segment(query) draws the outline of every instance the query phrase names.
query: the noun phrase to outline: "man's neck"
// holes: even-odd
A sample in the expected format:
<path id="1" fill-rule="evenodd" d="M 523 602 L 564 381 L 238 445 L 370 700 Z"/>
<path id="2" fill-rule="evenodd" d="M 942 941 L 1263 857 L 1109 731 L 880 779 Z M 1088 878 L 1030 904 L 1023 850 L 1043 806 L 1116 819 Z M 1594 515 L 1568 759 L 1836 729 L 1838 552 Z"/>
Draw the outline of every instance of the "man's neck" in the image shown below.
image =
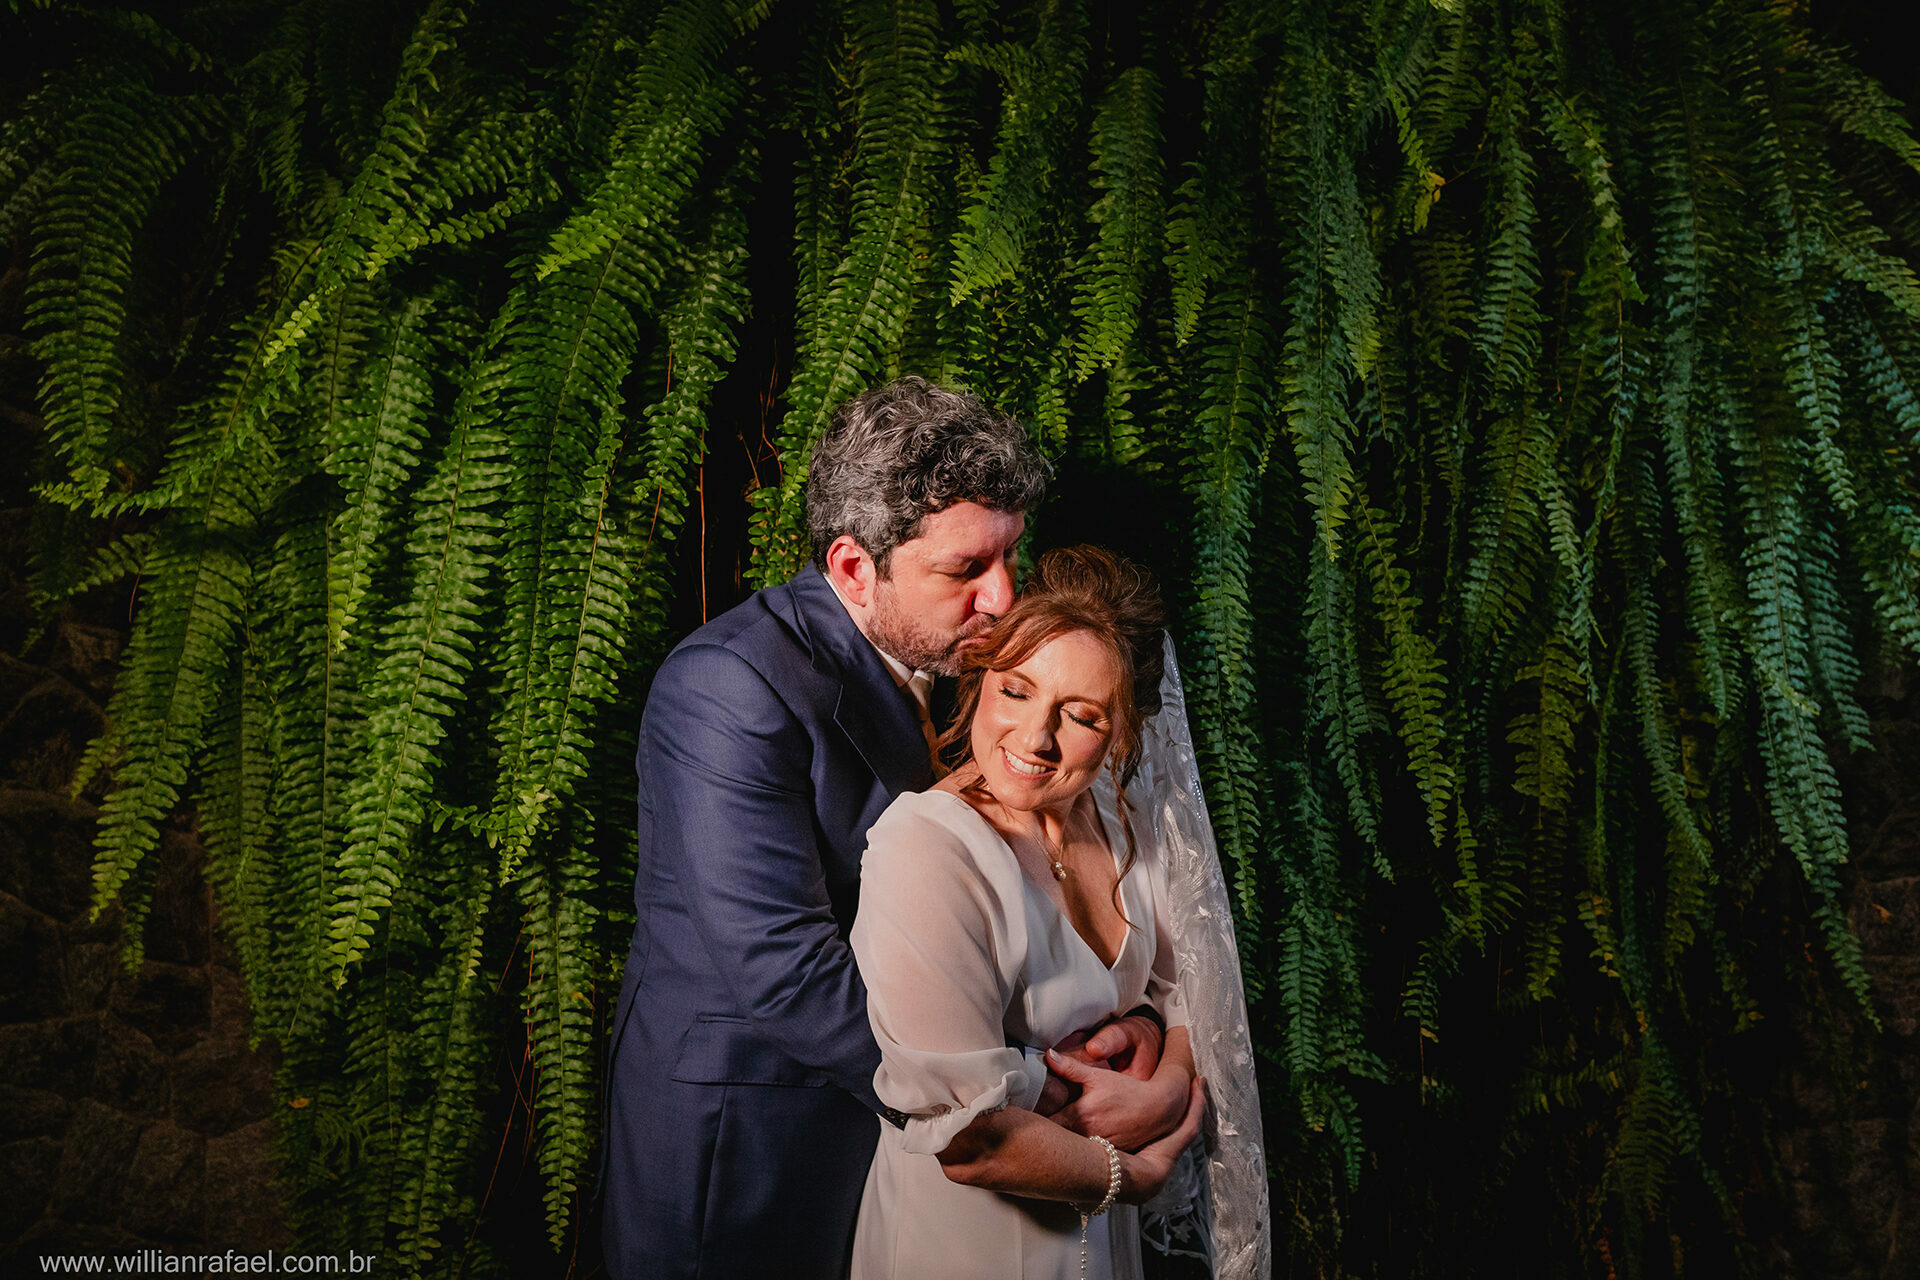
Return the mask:
<path id="1" fill-rule="evenodd" d="M 829 574 L 822 573 L 823 577 L 859 632 L 870 644 L 886 666 L 898 686 L 905 687 L 914 672 L 912 668 L 885 650 L 870 634 L 861 610 L 857 609 L 845 596 Z"/>

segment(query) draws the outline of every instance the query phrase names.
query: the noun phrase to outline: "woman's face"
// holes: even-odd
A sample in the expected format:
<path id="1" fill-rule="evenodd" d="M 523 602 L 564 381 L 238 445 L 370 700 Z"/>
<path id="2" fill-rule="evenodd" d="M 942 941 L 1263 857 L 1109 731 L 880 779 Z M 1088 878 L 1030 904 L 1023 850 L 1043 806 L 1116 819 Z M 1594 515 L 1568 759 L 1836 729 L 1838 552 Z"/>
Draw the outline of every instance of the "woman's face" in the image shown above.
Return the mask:
<path id="1" fill-rule="evenodd" d="M 973 756 L 993 797 L 1008 808 L 1023 811 L 1067 805 L 1094 782 L 1111 742 L 1120 672 L 1113 656 L 1093 635 L 1082 629 L 1053 638 L 1009 671 L 986 671 L 970 734 Z"/>

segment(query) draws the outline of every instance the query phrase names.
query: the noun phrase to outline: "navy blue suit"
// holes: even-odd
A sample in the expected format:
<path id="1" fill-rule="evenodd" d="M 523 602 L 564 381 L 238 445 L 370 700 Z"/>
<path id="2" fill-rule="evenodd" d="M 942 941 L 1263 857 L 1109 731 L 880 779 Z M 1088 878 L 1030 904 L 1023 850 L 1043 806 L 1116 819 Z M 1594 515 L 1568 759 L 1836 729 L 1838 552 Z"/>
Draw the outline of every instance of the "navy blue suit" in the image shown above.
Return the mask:
<path id="1" fill-rule="evenodd" d="M 860 863 L 869 827 L 898 794 L 932 784 L 925 743 L 913 705 L 817 570 L 809 567 L 790 583 L 767 589 L 688 636 L 660 667 L 647 700 L 639 748 L 639 859 L 635 890 L 637 921 L 612 1033 L 604 1205 L 607 1266 L 615 1280 L 732 1276 L 834 1278 L 841 1275 L 879 1122 L 871 1080 L 880 1058 L 867 1021 L 865 991 L 846 940 L 857 906 Z"/>

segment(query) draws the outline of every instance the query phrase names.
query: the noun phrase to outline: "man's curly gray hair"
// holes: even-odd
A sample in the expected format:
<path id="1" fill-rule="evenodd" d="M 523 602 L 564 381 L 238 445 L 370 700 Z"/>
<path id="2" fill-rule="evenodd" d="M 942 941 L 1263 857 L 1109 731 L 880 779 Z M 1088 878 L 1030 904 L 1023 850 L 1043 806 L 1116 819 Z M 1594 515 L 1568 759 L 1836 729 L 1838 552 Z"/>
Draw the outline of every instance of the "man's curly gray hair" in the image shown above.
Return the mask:
<path id="1" fill-rule="evenodd" d="M 825 572 L 828 548 L 840 535 L 850 535 L 872 557 L 881 578 L 889 577 L 891 551 L 918 535 L 924 517 L 966 500 L 999 511 L 1029 511 L 1043 495 L 1050 469 L 1015 419 L 989 407 L 972 394 L 945 389 L 910 375 L 858 395 L 838 408 L 811 460 L 806 491 L 806 516 L 814 563 Z"/>

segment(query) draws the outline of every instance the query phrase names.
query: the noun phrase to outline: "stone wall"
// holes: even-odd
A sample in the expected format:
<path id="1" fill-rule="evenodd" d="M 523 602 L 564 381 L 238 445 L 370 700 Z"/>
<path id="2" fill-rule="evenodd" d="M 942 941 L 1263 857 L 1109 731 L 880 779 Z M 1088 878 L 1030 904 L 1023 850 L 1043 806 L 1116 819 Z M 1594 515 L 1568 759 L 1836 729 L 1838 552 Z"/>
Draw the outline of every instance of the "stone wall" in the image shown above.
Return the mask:
<path id="1" fill-rule="evenodd" d="M 1791 1257 L 1774 1270 L 1780 1276 L 1830 1277 L 1834 1280 L 1909 1280 L 1920 1275 L 1920 675 L 1910 666 L 1870 679 L 1862 700 L 1874 722 L 1874 749 L 1840 761 L 1856 856 L 1845 877 L 1848 917 L 1863 951 L 1884 1030 L 1879 1035 L 1848 1010 L 1797 1010 L 1799 1050 L 1786 1070 L 1778 1112 L 1777 1150 L 1791 1212 Z"/>
<path id="2" fill-rule="evenodd" d="M 270 1159 L 272 1052 L 249 1050 L 246 1003 L 236 963 L 215 925 L 199 845 L 188 828 L 165 833 L 144 963 L 133 973 L 122 964 L 117 911 L 89 922 L 91 847 L 100 796 L 67 794 L 80 753 L 99 728 L 122 633 L 66 617 L 35 638 L 23 657 L 0 651 L 0 1274 L 39 1274 L 37 1254 L 118 1252 L 152 1246 L 182 1251 L 286 1246 Z M 15 628 L 20 620 L 17 540 L 0 536 L 0 601 Z"/>

